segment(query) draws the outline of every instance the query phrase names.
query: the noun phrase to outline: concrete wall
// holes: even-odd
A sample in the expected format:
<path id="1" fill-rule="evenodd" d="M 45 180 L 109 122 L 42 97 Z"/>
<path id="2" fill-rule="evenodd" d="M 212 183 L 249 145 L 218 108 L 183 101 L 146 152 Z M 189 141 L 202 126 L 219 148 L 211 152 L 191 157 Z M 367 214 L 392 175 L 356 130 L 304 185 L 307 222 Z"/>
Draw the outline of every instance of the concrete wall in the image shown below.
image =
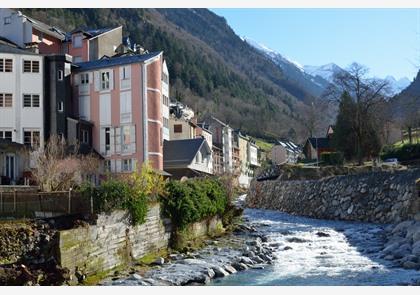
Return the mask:
<path id="1" fill-rule="evenodd" d="M 383 223 L 393 223 L 408 219 L 414 216 L 420 209 L 420 197 L 416 187 L 416 180 L 420 178 L 420 169 L 411 169 L 413 170 L 372 172 L 353 175 L 345 175 L 325 178 L 317 180 L 268 180 L 259 182 L 254 180 L 251 185 L 250 192 L 246 200 L 249 207 L 279 210 L 292 214 L 317 218 L 361 221 Z"/>

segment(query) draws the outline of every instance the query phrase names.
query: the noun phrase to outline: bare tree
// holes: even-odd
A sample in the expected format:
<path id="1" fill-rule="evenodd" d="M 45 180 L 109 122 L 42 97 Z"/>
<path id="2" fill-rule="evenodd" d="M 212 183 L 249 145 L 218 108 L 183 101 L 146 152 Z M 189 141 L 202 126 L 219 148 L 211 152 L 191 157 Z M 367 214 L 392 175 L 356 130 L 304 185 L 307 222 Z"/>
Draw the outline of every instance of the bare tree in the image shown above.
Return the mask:
<path id="1" fill-rule="evenodd" d="M 325 96 L 332 101 L 338 102 L 342 94 L 347 92 L 355 103 L 355 112 L 352 124 L 352 128 L 356 142 L 356 152 L 359 165 L 363 163 L 364 146 L 368 143 L 371 134 L 364 130 L 369 126 L 376 126 L 373 128 L 379 128 L 383 114 L 381 105 L 385 103 L 390 91 L 389 81 L 371 78 L 367 78 L 368 69 L 360 64 L 354 63 L 349 66 L 347 70 L 342 72 L 337 72 L 334 76 L 334 84 L 327 89 Z"/>
<path id="2" fill-rule="evenodd" d="M 33 154 L 35 162 L 35 168 L 33 171 L 33 175 L 41 190 L 49 192 L 54 191 L 67 190 L 82 183 L 84 174 L 93 174 L 98 170 L 99 164 L 98 158 L 92 155 L 78 155 L 78 146 L 68 146 L 64 140 L 53 134 L 46 143 L 44 147 L 39 147 Z"/>

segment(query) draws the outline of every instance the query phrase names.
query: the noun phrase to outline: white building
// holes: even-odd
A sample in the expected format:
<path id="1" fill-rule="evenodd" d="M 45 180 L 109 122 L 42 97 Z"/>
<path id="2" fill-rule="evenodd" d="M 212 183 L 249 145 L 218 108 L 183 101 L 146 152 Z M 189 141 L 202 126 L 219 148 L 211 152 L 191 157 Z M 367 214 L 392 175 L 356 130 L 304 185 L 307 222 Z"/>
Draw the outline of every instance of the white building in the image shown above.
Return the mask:
<path id="1" fill-rule="evenodd" d="M 35 148 L 39 145 L 43 146 L 44 130 L 44 95 L 43 88 L 44 84 L 43 77 L 44 61 L 42 56 L 8 45 L 4 42 L 0 44 L 0 139 L 6 139 Z M 1 173 L 15 180 L 24 171 L 20 171 L 19 159 L 18 154 L 8 153 L 6 162 L 8 171 L 5 171 L 6 167 L 2 167 Z"/>
<path id="2" fill-rule="evenodd" d="M 170 102 L 169 83 L 169 73 L 165 59 L 162 66 L 162 106 L 163 128 L 163 140 L 170 140 L 169 121 L 169 106 Z"/>

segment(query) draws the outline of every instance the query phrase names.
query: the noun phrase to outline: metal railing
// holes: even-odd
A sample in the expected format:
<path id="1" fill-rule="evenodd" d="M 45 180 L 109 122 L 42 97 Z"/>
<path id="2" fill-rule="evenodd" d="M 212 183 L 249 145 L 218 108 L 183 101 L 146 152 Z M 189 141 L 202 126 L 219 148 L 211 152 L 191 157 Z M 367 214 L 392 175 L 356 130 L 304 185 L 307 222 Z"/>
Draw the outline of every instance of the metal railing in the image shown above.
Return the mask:
<path id="1" fill-rule="evenodd" d="M 51 192 L 46 193 L 42 192 L 34 192 L 16 191 L 10 192 L 0 192 L 0 217 L 23 218 L 42 218 L 76 214 L 93 213 L 93 202 L 92 198 L 86 197 L 76 192 L 71 191 Z"/>

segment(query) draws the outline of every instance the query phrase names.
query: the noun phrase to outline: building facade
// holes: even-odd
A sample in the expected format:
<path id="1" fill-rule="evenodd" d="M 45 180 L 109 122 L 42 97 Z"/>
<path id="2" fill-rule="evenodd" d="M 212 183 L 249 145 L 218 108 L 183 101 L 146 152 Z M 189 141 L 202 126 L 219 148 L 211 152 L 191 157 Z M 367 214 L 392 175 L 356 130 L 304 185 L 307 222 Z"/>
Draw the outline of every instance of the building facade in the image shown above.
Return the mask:
<path id="1" fill-rule="evenodd" d="M 65 33 L 59 29 L 48 25 L 24 15 L 19 11 L 7 8 L 0 8 L 0 28 L 1 36 L 13 42 L 21 48 L 25 48 L 35 44 L 39 51 L 39 53 L 46 54 L 59 54 L 63 53 L 62 43 L 65 39 Z"/>
<path id="2" fill-rule="evenodd" d="M 32 149 L 44 144 L 44 91 L 43 87 L 44 83 L 44 57 L 15 47 L 0 43 L 0 139 L 24 145 Z M 18 151 L 14 152 L 9 150 L 4 156 L 2 174 L 8 177 L 12 182 L 21 177 L 23 168 L 23 160 L 19 155 Z"/>
<path id="3" fill-rule="evenodd" d="M 163 132 L 162 99 L 162 71 L 163 61 L 162 52 L 148 54 L 117 57 L 79 64 L 73 77 L 73 95 L 76 99 L 78 106 L 78 118 L 93 123 L 92 132 L 92 146 L 105 158 L 104 167 L 112 173 L 129 172 L 134 171 L 138 165 L 148 161 L 154 169 L 163 171 Z"/>
<path id="4" fill-rule="evenodd" d="M 169 72 L 167 66 L 166 61 L 164 61 L 162 67 L 162 106 L 163 128 L 163 140 L 170 140 L 170 134 L 169 125 L 170 113 L 169 109 L 170 101 Z"/>

